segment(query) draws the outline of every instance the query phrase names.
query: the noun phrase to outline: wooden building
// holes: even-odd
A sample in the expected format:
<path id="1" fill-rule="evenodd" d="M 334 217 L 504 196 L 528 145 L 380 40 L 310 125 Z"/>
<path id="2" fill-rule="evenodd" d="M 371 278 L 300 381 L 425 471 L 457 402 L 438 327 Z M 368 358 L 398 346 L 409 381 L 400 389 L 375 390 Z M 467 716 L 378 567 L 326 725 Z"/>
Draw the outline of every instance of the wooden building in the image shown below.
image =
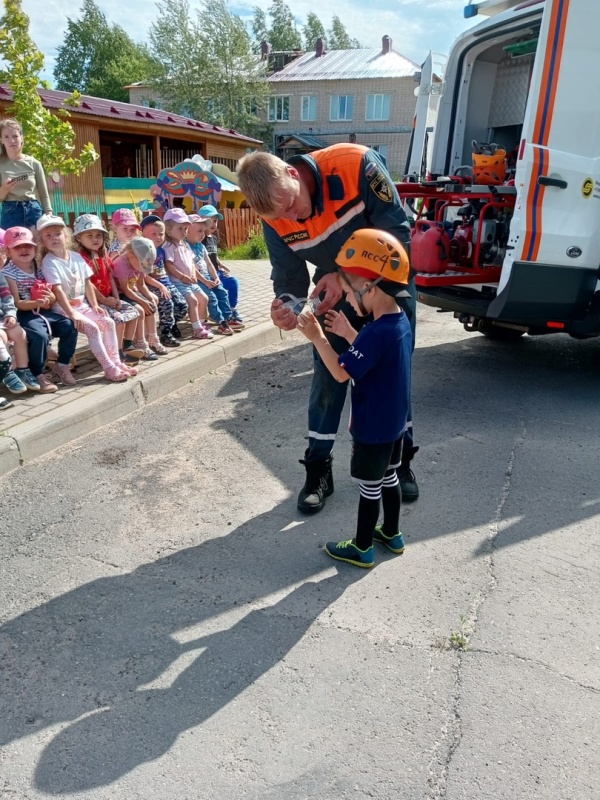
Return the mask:
<path id="1" fill-rule="evenodd" d="M 158 109 L 118 102 L 83 95 L 77 108 L 67 107 L 76 137 L 76 153 L 89 141 L 101 157 L 80 176 L 67 176 L 55 182 L 54 176 L 48 176 L 48 186 L 55 212 L 64 214 L 90 212 L 111 214 L 116 208 L 143 201 L 152 202 L 149 191 L 161 169 L 172 166 L 197 154 L 232 171 L 241 156 L 262 146 L 260 141 L 230 130 Z M 44 106 L 51 111 L 63 108 L 69 93 L 52 90 L 38 89 Z M 4 84 L 0 89 L 0 113 L 5 117 L 9 112 L 12 93 Z M 228 199 L 224 195 L 221 205 Z"/>

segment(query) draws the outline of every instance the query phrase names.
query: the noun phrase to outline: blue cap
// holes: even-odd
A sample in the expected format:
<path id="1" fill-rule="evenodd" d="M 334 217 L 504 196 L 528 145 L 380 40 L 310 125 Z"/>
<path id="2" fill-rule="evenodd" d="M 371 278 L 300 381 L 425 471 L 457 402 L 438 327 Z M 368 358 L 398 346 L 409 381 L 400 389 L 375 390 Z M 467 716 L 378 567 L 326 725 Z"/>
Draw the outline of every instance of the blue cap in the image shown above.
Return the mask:
<path id="1" fill-rule="evenodd" d="M 221 220 L 223 220 L 223 215 L 219 213 L 217 209 L 212 205 L 205 205 L 199 209 L 198 214 L 201 217 L 207 218 L 216 217 Z"/>
<path id="2" fill-rule="evenodd" d="M 140 223 L 142 230 L 148 225 L 158 222 L 163 222 L 163 219 L 159 216 L 155 214 L 151 214 L 143 218 Z"/>

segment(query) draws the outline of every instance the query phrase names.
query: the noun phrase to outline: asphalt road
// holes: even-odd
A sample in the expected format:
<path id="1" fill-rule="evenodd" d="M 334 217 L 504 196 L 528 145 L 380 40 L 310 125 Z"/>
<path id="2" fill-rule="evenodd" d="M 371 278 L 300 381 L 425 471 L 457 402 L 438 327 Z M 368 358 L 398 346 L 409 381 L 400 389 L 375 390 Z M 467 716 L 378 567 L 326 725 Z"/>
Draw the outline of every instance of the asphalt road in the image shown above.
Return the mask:
<path id="1" fill-rule="evenodd" d="M 378 565 L 370 573 L 330 561 L 321 548 L 326 539 L 352 536 L 358 494 L 348 478 L 349 440 L 345 425 L 335 451 L 336 491 L 321 514 L 303 519 L 296 510 L 311 363 L 308 346 L 297 338 L 249 357 L 0 480 L 0 797 L 4 800 L 65 797 L 99 800 L 338 800 L 342 798 L 596 800 L 600 770 L 599 420 L 600 342 L 578 342 L 561 337 L 498 344 L 464 332 L 450 317 L 421 308 L 413 394 L 419 453 L 415 463 L 422 494 L 419 502 L 402 510 L 408 550 L 401 558 L 378 552 Z"/>

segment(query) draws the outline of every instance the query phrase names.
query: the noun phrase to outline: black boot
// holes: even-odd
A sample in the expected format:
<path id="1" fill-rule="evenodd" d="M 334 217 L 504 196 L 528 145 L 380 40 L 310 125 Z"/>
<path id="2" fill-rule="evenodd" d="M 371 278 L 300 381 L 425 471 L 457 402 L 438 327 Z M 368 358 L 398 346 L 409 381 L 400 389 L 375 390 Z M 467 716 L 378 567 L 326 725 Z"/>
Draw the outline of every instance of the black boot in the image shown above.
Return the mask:
<path id="1" fill-rule="evenodd" d="M 397 473 L 400 484 L 402 495 L 402 501 L 407 503 L 414 502 L 419 496 L 419 490 L 414 473 L 410 467 L 411 462 L 419 448 L 414 446 L 403 447 L 401 463 L 397 470 Z"/>
<path id="2" fill-rule="evenodd" d="M 298 497 L 297 506 L 299 510 L 305 513 L 316 513 L 324 507 L 325 499 L 333 493 L 334 489 L 332 470 L 332 455 L 326 459 L 314 461 L 303 460 L 298 461 L 306 467 L 306 481 Z M 305 460 L 308 455 L 308 450 L 305 454 Z"/>

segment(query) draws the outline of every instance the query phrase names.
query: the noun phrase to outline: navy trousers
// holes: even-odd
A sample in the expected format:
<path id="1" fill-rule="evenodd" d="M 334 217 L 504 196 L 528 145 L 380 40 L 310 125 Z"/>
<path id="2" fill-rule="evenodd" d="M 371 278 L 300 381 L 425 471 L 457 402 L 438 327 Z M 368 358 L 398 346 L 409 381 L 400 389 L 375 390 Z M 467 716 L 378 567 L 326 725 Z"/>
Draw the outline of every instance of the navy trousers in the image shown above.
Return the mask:
<path id="1" fill-rule="evenodd" d="M 58 337 L 59 341 L 58 352 L 58 362 L 63 365 L 68 365 L 75 352 L 78 333 L 72 321 L 63 315 L 49 310 L 43 310 L 40 314 L 36 314 L 32 311 L 17 311 L 17 318 L 20 325 L 25 330 L 28 342 L 28 351 L 29 367 L 32 373 L 36 376 L 43 373 L 47 357 L 48 348 L 52 337 Z M 51 335 L 45 320 L 49 323 Z"/>

